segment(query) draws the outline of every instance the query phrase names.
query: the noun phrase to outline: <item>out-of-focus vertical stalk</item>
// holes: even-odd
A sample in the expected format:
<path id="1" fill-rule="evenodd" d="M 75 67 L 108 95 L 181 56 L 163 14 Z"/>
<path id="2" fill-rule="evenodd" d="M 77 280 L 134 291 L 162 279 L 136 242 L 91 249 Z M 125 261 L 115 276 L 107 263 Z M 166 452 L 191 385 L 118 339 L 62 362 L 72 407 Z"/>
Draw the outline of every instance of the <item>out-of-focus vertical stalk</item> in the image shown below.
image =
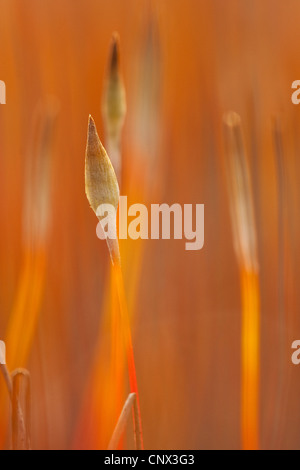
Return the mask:
<path id="1" fill-rule="evenodd" d="M 9 320 L 5 339 L 7 352 L 7 361 L 11 370 L 26 366 L 35 332 L 40 310 L 46 273 L 46 253 L 48 237 L 48 228 L 50 216 L 51 147 L 53 138 L 53 128 L 58 109 L 57 101 L 52 98 L 37 106 L 34 118 L 33 132 L 30 141 L 27 162 L 27 171 L 24 182 L 24 204 L 22 208 L 23 220 L 23 258 L 21 262 L 20 277 L 11 314 Z M 0 446 L 4 445 L 7 418 L 2 411 L 0 417 Z"/>
<path id="2" fill-rule="evenodd" d="M 242 445 L 244 450 L 257 450 L 259 446 L 259 386 L 260 380 L 259 375 L 260 371 L 259 367 L 260 335 L 259 294 L 259 282 L 258 275 L 256 271 L 241 269 L 242 316 L 242 397 L 241 406 Z"/>
<path id="3" fill-rule="evenodd" d="M 30 450 L 30 421 L 31 407 L 30 376 L 27 370 L 21 369 L 17 369 L 12 375 L 12 438 L 13 450 Z"/>
<path id="4" fill-rule="evenodd" d="M 6 341 L 9 364 L 12 369 L 26 364 L 34 335 L 40 308 L 45 279 L 46 253 L 48 230 L 50 215 L 50 186 L 51 164 L 51 150 L 54 122 L 57 112 L 57 104 L 51 99 L 44 105 L 39 106 L 36 113 L 34 129 L 28 160 L 29 164 L 25 182 L 24 215 L 24 257 L 20 280 L 13 309 L 8 326 Z"/>
<path id="5" fill-rule="evenodd" d="M 260 370 L 260 303 L 258 269 L 256 235 L 251 180 L 244 145 L 240 117 L 233 111 L 224 116 L 226 148 L 226 170 L 235 249 L 240 270 L 242 305 L 241 358 L 242 365 L 241 378 L 241 431 L 242 449 L 259 449 L 259 420 L 260 414 L 259 410 Z"/>
<path id="6" fill-rule="evenodd" d="M 137 51 L 133 66 L 135 73 L 131 78 L 133 86 L 133 94 L 131 100 L 131 112 L 128 118 L 128 139 L 130 143 L 131 157 L 128 161 L 128 169 L 124 186 L 128 190 L 132 200 L 149 202 L 159 198 L 165 187 L 165 179 L 164 158 L 160 158 L 160 148 L 162 144 L 163 89 L 164 77 L 162 70 L 161 40 L 159 26 L 155 11 L 151 8 L 143 26 L 142 33 L 137 41 Z M 125 280 L 128 287 L 128 298 L 130 315 L 134 315 L 141 270 L 143 265 L 144 251 L 145 246 L 143 241 L 120 240 L 122 255 L 122 266 Z"/>
<path id="7" fill-rule="evenodd" d="M 277 397 L 274 414 L 273 439 L 273 447 L 278 448 L 283 437 L 282 428 L 282 424 L 286 401 L 287 390 L 289 379 L 285 366 L 286 362 L 286 355 L 288 339 L 287 330 L 285 287 L 286 275 L 287 247 L 287 231 L 288 223 L 287 218 L 289 214 L 286 198 L 285 175 L 284 156 L 281 125 L 279 119 L 275 119 L 273 133 L 275 156 L 277 182 L 278 202 L 278 339 L 279 343 L 278 354 L 278 374 L 277 389 L 276 393 Z"/>
<path id="8" fill-rule="evenodd" d="M 136 158 L 130 172 L 130 180 L 132 186 L 141 192 L 142 196 L 147 198 L 156 193 L 160 186 L 158 166 L 162 164 L 158 158 L 158 154 L 161 137 L 162 101 L 163 75 L 161 71 L 161 57 L 160 38 L 159 31 L 155 16 L 151 15 L 147 20 L 142 37 L 139 42 L 140 44 L 138 56 L 136 59 L 137 68 L 136 75 L 136 83 L 132 107 L 132 119 L 129 123 L 129 127 L 130 137 Z M 153 180 L 153 174 L 157 175 Z"/>
<path id="9" fill-rule="evenodd" d="M 122 130 L 126 113 L 126 102 L 125 89 L 120 70 L 119 36 L 116 32 L 113 36 L 107 75 L 105 83 L 102 104 L 102 111 L 106 134 L 106 147 L 116 173 L 117 178 L 120 184 L 122 180 L 121 175 L 122 171 L 121 138 Z"/>

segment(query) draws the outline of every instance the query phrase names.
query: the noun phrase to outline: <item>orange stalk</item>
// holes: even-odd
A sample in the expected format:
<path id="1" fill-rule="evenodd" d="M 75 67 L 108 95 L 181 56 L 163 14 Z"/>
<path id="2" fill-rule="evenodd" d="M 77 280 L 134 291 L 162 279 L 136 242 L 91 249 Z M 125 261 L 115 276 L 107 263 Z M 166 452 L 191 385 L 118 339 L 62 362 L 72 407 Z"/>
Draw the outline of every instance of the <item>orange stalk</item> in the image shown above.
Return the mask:
<path id="1" fill-rule="evenodd" d="M 243 450 L 254 450 L 259 448 L 259 386 L 260 380 L 259 363 L 260 323 L 259 300 L 259 284 L 257 250 L 256 233 L 251 180 L 245 149 L 240 117 L 235 112 L 229 112 L 224 118 L 227 156 L 226 163 L 228 189 L 230 201 L 231 218 L 236 255 L 240 270 L 242 303 L 241 316 L 242 325 L 241 336 L 241 440 Z"/>
<path id="2" fill-rule="evenodd" d="M 131 333 L 129 317 L 126 298 L 125 293 L 124 285 L 123 276 L 120 264 L 114 264 L 112 269 L 118 295 L 120 307 L 121 321 L 124 336 L 124 340 L 126 349 L 127 357 L 130 388 L 131 393 L 136 393 L 137 409 L 138 419 L 139 423 L 141 447 L 143 450 L 143 439 L 141 417 L 140 404 L 137 381 L 136 374 L 136 370 L 134 356 Z"/>
<path id="3" fill-rule="evenodd" d="M 259 383 L 260 369 L 259 360 L 260 344 L 259 346 L 260 332 L 259 303 L 259 282 L 257 272 L 245 270 L 241 270 L 242 311 L 242 381 L 241 385 L 242 389 L 241 416 L 242 438 L 242 448 L 245 450 L 257 450 L 259 447 Z"/>

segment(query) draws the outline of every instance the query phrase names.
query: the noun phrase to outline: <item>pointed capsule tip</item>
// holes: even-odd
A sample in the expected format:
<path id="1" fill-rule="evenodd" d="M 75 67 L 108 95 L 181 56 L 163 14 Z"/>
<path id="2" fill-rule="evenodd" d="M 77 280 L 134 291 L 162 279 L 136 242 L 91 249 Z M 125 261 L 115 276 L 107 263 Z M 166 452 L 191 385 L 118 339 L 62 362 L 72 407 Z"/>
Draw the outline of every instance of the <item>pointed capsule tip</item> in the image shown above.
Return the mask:
<path id="1" fill-rule="evenodd" d="M 93 118 L 90 113 L 88 120 L 88 126 L 89 130 L 94 130 L 95 128 L 95 123 Z"/>
<path id="2" fill-rule="evenodd" d="M 102 145 L 98 135 L 96 125 L 94 120 L 92 116 L 90 114 L 89 116 L 88 122 L 87 139 L 87 148 L 89 148 L 89 150 L 93 152 L 102 151 Z"/>
<path id="3" fill-rule="evenodd" d="M 85 161 L 85 180 L 86 194 L 90 205 L 96 214 L 98 207 L 102 204 L 112 204 L 117 210 L 119 199 L 119 189 L 116 175 L 110 160 L 102 144 L 98 135 L 96 125 L 92 117 L 89 115 L 88 131 Z"/>
<path id="4" fill-rule="evenodd" d="M 120 41 L 119 34 L 116 32 L 114 32 L 112 38 L 111 53 L 110 64 L 110 68 L 111 72 L 117 72 L 119 67 L 119 45 Z"/>

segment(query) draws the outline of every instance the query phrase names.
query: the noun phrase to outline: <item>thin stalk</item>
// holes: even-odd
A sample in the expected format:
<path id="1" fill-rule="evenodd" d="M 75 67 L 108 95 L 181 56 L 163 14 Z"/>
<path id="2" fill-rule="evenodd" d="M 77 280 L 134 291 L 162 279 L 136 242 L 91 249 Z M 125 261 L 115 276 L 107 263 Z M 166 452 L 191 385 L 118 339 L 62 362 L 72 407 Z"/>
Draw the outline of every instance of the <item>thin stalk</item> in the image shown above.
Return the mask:
<path id="1" fill-rule="evenodd" d="M 280 448 L 284 434 L 284 430 L 288 393 L 290 385 L 290 375 L 286 365 L 286 352 L 288 349 L 288 333 L 287 326 L 288 310 L 286 291 L 286 284 L 287 270 L 289 233 L 288 229 L 289 223 L 288 219 L 290 215 L 286 179 L 285 157 L 284 150 L 282 129 L 280 120 L 276 119 L 274 124 L 273 133 L 275 156 L 276 167 L 278 203 L 278 339 L 279 343 L 278 354 L 278 363 L 277 402 L 275 407 L 273 432 L 274 448 L 276 449 Z"/>
<path id="2" fill-rule="evenodd" d="M 259 353 L 260 349 L 259 342 L 260 318 L 259 311 L 259 281 L 257 273 L 253 271 L 241 270 L 242 313 L 242 386 L 241 418 L 242 424 L 242 446 L 244 450 L 254 450 L 259 448 Z"/>
<path id="3" fill-rule="evenodd" d="M 136 402 L 137 428 L 139 431 L 139 435 L 138 439 L 141 450 L 144 448 L 143 443 L 142 425 L 141 418 L 139 394 L 138 389 L 134 356 L 129 316 L 125 291 L 124 282 L 120 259 L 119 247 L 117 239 L 107 239 L 107 242 L 112 262 L 112 267 L 113 277 L 116 287 L 119 302 L 122 326 L 123 330 L 125 345 L 127 356 L 129 378 L 130 388 L 131 392 L 136 394 Z"/>
<path id="4" fill-rule="evenodd" d="M 117 423 L 108 447 L 108 450 L 116 450 L 123 434 L 130 415 L 132 409 L 135 417 L 136 411 L 136 393 L 130 393 L 125 403 Z M 138 440 L 137 434 L 135 429 L 134 435 L 135 433 L 136 449 L 141 451 L 140 443 Z M 138 425 L 138 421 L 136 424 Z"/>
<path id="5" fill-rule="evenodd" d="M 236 113 L 230 112 L 224 118 L 227 156 L 226 161 L 227 179 L 230 202 L 231 219 L 234 238 L 234 245 L 239 266 L 242 298 L 241 319 L 242 323 L 241 332 L 241 441 L 243 450 L 254 450 L 259 448 L 259 420 L 260 412 L 259 395 L 260 373 L 259 363 L 260 343 L 260 302 L 258 268 L 256 232 L 251 181 L 244 143 L 240 118 Z"/>
<path id="6" fill-rule="evenodd" d="M 13 386 L 12 391 L 12 434 L 13 450 L 30 450 L 30 376 L 27 370 L 19 369 L 12 374 L 12 382 Z"/>
<path id="7" fill-rule="evenodd" d="M 24 199 L 24 215 L 23 224 L 24 252 L 19 282 L 6 334 L 5 341 L 10 353 L 10 365 L 12 369 L 26 366 L 33 339 L 37 326 L 45 283 L 45 279 L 47 256 L 48 233 L 51 209 L 51 192 L 50 188 L 51 178 L 51 156 L 53 136 L 56 116 L 58 111 L 56 100 L 48 99 L 45 103 L 38 105 L 35 113 L 30 146 L 27 160 L 28 164 L 27 169 Z"/>
<path id="8" fill-rule="evenodd" d="M 29 431 L 30 413 L 30 377 L 29 372 L 23 369 L 18 369 L 11 374 L 10 374 L 6 364 L 0 364 L 0 369 L 4 378 L 8 391 L 12 407 L 12 440 L 13 450 L 30 450 L 30 435 Z M 22 401 L 25 401 L 25 408 L 23 413 L 22 406 Z"/>

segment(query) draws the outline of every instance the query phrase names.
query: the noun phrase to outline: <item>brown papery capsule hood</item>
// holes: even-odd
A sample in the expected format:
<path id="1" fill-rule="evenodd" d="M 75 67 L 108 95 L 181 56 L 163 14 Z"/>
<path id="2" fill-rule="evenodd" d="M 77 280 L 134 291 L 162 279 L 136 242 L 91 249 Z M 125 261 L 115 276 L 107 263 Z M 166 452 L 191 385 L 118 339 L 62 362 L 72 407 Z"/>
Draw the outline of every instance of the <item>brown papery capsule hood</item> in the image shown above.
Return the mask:
<path id="1" fill-rule="evenodd" d="M 87 197 L 91 207 L 97 215 L 97 208 L 103 204 L 112 204 L 117 211 L 119 200 L 119 188 L 114 169 L 108 156 L 99 138 L 93 117 L 89 116 L 85 168 L 85 188 Z"/>

